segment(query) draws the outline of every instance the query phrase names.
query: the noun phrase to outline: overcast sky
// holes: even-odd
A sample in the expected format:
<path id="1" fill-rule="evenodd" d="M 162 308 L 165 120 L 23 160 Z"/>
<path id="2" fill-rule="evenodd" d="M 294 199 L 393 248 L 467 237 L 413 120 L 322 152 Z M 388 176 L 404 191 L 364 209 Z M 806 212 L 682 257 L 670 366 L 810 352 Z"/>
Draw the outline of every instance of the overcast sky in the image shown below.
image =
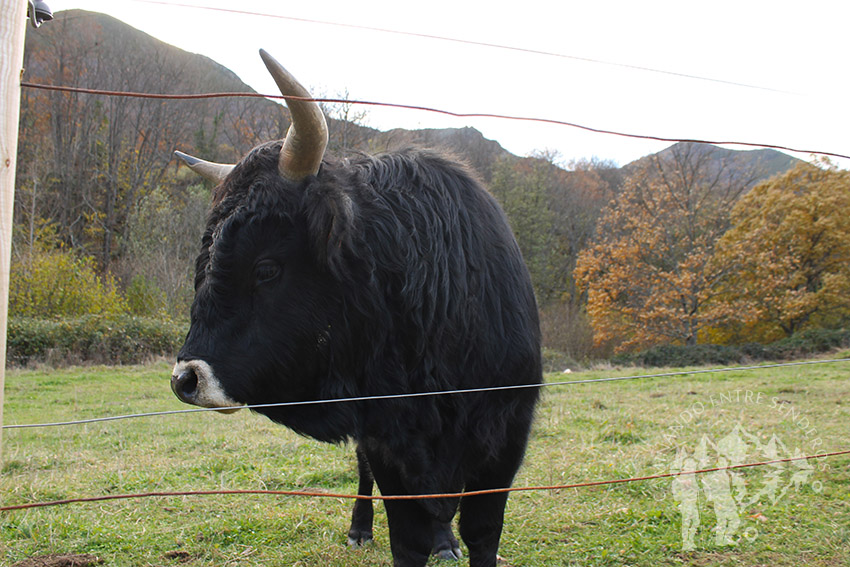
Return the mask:
<path id="1" fill-rule="evenodd" d="M 757 0 L 668 1 L 528 0 L 502 3 L 434 0 L 420 3 L 338 0 L 243 2 L 216 0 L 165 0 L 160 3 L 138 0 L 45 0 L 53 11 L 77 8 L 107 13 L 174 46 L 207 56 L 228 67 L 259 93 L 277 93 L 258 55 L 260 47 L 270 52 L 317 96 L 335 96 L 347 90 L 351 98 L 423 106 L 464 113 L 489 113 L 560 120 L 597 128 L 664 137 L 753 142 L 850 155 L 850 80 L 848 74 L 850 3 L 846 0 L 815 1 Z M 455 118 L 419 111 L 369 108 L 366 124 L 383 130 L 392 128 L 475 127 L 513 153 L 525 156 L 536 150 L 557 150 L 564 161 L 595 156 L 623 164 L 670 145 L 583 132 L 570 127 L 486 118 Z M 191 4 L 234 10 L 251 10 L 281 17 L 263 17 L 186 7 Z M 348 27 L 361 26 L 421 35 L 417 36 Z M 849 168 L 850 160 L 835 160 Z"/>

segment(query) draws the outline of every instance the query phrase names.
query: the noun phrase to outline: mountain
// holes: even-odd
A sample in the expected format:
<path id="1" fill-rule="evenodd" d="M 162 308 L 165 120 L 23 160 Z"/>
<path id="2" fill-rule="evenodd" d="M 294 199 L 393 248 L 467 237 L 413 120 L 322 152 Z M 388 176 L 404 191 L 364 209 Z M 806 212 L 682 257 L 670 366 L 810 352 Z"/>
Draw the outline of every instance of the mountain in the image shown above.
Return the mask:
<path id="1" fill-rule="evenodd" d="M 444 149 L 464 160 L 470 165 L 485 179 L 489 179 L 491 171 L 498 161 L 505 159 L 518 161 L 523 159 L 505 150 L 498 142 L 487 139 L 477 129 L 470 127 L 462 128 L 408 130 L 402 129 L 395 129 L 384 132 L 376 131 L 372 138 L 371 147 L 385 151 L 390 151 L 412 146 L 431 147 Z"/>
<path id="2" fill-rule="evenodd" d="M 28 29 L 24 80 L 29 81 L 113 90 L 137 90 L 172 93 L 207 92 L 254 92 L 235 73 L 205 56 L 187 52 L 160 41 L 110 16 L 82 10 L 68 10 L 56 13 L 55 20 L 37 30 Z M 265 99 L 217 99 L 193 104 L 194 111 L 179 113 L 197 121 L 198 127 L 184 132 L 174 143 L 191 150 L 187 144 L 196 146 L 197 153 L 208 159 L 235 161 L 256 143 L 283 135 L 288 124 L 288 114 L 278 103 Z M 416 130 L 395 129 L 383 131 L 337 120 L 332 108 L 328 108 L 331 151 L 389 151 L 411 145 L 443 148 L 468 162 L 485 180 L 489 180 L 493 166 L 501 160 L 516 162 L 537 160 L 515 156 L 473 128 L 430 129 Z M 785 171 L 799 161 L 783 153 L 767 149 L 743 151 L 715 148 L 711 158 L 718 164 L 735 162 L 736 167 L 758 169 L 760 179 Z M 666 159 L 681 148 L 682 144 L 676 144 L 654 155 Z M 652 156 L 646 156 L 622 167 L 624 174 Z M 234 139 L 233 128 L 253 128 L 254 132 L 241 132 L 242 139 Z"/>
<path id="3" fill-rule="evenodd" d="M 62 79 L 64 85 L 97 88 L 92 81 L 103 84 L 104 80 L 127 79 L 129 73 L 139 73 L 133 67 L 141 61 L 152 60 L 163 68 L 165 81 L 160 83 L 172 93 L 184 93 L 197 74 L 201 76 L 196 86 L 212 91 L 253 92 L 234 72 L 205 56 L 184 51 L 157 39 L 113 17 L 96 12 L 74 9 L 56 13 L 53 21 L 39 30 L 28 28 L 26 36 L 24 82 L 46 79 Z M 61 67 L 65 72 L 58 77 L 52 65 L 58 59 L 66 59 Z M 176 78 L 181 73 L 187 73 L 192 77 L 191 81 Z M 120 86 L 112 83 L 113 90 Z"/>
<path id="4" fill-rule="evenodd" d="M 76 257 L 92 260 L 100 273 L 111 274 L 126 288 L 140 283 L 152 296 L 163 294 L 174 309 L 185 313 L 192 296 L 190 266 L 209 202 L 209 187 L 173 159 L 175 148 L 208 160 L 233 164 L 259 143 L 284 137 L 290 124 L 286 106 L 263 98 L 230 97 L 181 101 L 27 89 L 22 91 L 13 252 L 19 259 L 46 250 L 70 251 Z M 723 173 L 724 186 L 745 190 L 754 182 L 785 170 L 799 161 L 774 150 L 737 151 L 704 144 L 680 143 L 620 167 L 602 160 L 584 161 L 567 170 L 541 158 L 517 157 L 473 128 L 380 131 L 357 124 L 362 109 L 344 104 L 325 106 L 330 134 L 329 154 L 353 152 L 379 153 L 409 146 L 429 146 L 444 149 L 469 163 L 503 206 L 531 272 L 540 303 L 554 309 L 543 319 L 549 335 L 562 331 L 565 343 L 589 337 L 572 276 L 578 258 L 595 240 L 598 221 L 633 172 L 655 160 L 680 163 L 680 171 L 694 173 L 695 165 L 682 157 L 697 159 L 709 174 L 690 177 L 701 180 L 712 172 Z M 52 22 L 27 31 L 24 81 L 35 83 L 150 93 L 254 92 L 236 74 L 208 58 L 173 47 L 106 15 L 79 10 L 59 11 Z"/>
<path id="5" fill-rule="evenodd" d="M 657 158 L 663 161 L 673 161 L 686 157 L 691 160 L 703 160 L 706 164 L 706 169 L 710 172 L 715 173 L 723 169 L 731 170 L 736 177 L 747 177 L 756 182 L 772 177 L 777 174 L 787 171 L 803 161 L 778 151 L 770 149 L 736 150 L 718 147 L 714 145 L 691 142 L 679 142 L 655 154 L 643 157 L 628 164 L 622 168 L 629 173 L 644 164 L 649 160 Z"/>

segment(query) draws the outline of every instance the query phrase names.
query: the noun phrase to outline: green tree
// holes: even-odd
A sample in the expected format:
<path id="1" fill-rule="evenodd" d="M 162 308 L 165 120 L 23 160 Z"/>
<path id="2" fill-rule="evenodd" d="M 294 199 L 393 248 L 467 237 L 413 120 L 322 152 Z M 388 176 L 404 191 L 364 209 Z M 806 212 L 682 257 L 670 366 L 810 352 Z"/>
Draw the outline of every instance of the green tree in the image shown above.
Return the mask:
<path id="1" fill-rule="evenodd" d="M 522 160 L 504 159 L 497 161 L 491 172 L 490 188 L 505 210 L 530 272 L 541 311 L 541 323 L 545 346 L 581 359 L 589 354 L 590 334 L 583 306 L 583 298 L 576 290 L 573 273 L 578 255 L 593 235 L 602 206 L 617 192 L 621 180 L 613 164 L 597 160 L 570 163 L 568 171 L 557 165 L 560 160 L 557 153 L 544 151 Z"/>
<path id="2" fill-rule="evenodd" d="M 553 293 L 558 286 L 553 268 L 555 264 L 553 258 L 557 253 L 554 228 L 555 218 L 550 206 L 550 191 L 552 180 L 545 165 L 531 160 L 524 160 L 519 162 L 503 159 L 497 163 L 493 171 L 490 189 L 502 206 L 507 216 L 531 275 L 538 301 L 545 302 Z"/>
<path id="3" fill-rule="evenodd" d="M 169 193 L 158 187 L 143 198 L 128 216 L 126 234 L 121 246 L 126 250 L 125 260 L 118 267 L 123 281 L 128 282 L 128 298 L 137 313 L 165 311 L 175 318 L 186 317 L 193 295 L 192 278 L 198 243 L 203 230 L 210 199 L 209 191 L 201 185 L 190 185 L 182 189 L 178 184 Z M 187 171 L 186 175 L 196 181 L 193 173 Z M 146 302 L 153 302 L 147 306 L 142 305 Z"/>

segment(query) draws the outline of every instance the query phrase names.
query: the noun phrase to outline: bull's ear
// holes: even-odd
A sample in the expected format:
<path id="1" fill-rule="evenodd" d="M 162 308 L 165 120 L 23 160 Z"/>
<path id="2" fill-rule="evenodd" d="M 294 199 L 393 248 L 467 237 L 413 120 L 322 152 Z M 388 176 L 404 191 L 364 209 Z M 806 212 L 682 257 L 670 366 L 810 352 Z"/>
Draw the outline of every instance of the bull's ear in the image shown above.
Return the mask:
<path id="1" fill-rule="evenodd" d="M 357 214 L 357 207 L 345 189 L 336 184 L 319 182 L 310 186 L 304 194 L 304 210 L 307 221 L 310 243 L 316 261 L 321 266 L 335 271 L 342 268 L 353 244 Z"/>
<path id="2" fill-rule="evenodd" d="M 220 184 L 235 166 L 232 164 L 224 164 L 206 161 L 175 150 L 174 154 L 196 173 L 208 180 L 216 184 Z"/>

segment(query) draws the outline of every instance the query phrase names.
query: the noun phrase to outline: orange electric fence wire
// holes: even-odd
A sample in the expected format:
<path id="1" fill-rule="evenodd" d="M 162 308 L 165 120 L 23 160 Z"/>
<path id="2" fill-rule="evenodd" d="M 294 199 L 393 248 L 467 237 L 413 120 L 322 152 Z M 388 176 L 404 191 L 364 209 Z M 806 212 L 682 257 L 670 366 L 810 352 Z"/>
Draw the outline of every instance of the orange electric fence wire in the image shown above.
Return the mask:
<path id="1" fill-rule="evenodd" d="M 83 503 L 158 497 L 227 495 L 256 495 L 299 496 L 344 499 L 376 500 L 411 500 L 456 498 L 501 493 L 560 490 L 604 486 L 714 472 L 758 467 L 781 463 L 850 455 L 850 449 L 808 456 L 802 456 L 752 463 L 688 471 L 663 473 L 641 477 L 595 481 L 560 485 L 544 486 L 514 487 L 445 494 L 409 495 L 361 495 L 304 491 L 252 490 L 175 491 L 122 494 L 75 498 L 0 507 L 1 512 Z"/>
<path id="2" fill-rule="evenodd" d="M 821 155 L 839 158 L 850 159 L 850 155 L 824 151 L 796 148 L 774 144 L 734 141 L 716 141 L 688 138 L 677 138 L 628 133 L 591 127 L 571 122 L 553 119 L 488 113 L 464 113 L 422 106 L 361 100 L 352 100 L 333 98 L 310 98 L 276 95 L 269 95 L 250 92 L 202 93 L 184 94 L 163 94 L 105 90 L 43 84 L 27 82 L 21 82 L 22 87 L 28 88 L 106 96 L 119 96 L 141 98 L 175 100 L 186 100 L 233 97 L 303 100 L 328 103 L 349 104 L 422 111 L 462 118 L 489 118 L 540 123 L 571 127 L 590 132 L 629 138 L 676 143 L 683 142 L 722 145 L 734 145 L 752 147 L 759 147 L 800 153 Z"/>

